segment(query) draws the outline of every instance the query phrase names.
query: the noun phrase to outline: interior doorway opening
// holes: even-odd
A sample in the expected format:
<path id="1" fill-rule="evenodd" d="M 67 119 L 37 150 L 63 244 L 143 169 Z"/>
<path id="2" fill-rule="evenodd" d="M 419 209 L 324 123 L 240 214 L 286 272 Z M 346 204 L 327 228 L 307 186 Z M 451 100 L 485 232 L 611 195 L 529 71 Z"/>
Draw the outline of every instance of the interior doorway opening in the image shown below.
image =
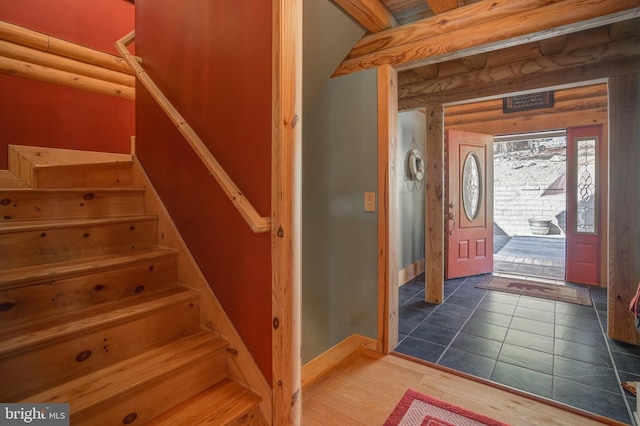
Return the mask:
<path id="1" fill-rule="evenodd" d="M 567 207 L 566 196 L 567 138 L 565 130 L 496 136 L 494 140 L 494 198 L 493 202 L 494 216 L 494 274 L 524 277 L 563 284 L 565 279 L 566 227 Z"/>

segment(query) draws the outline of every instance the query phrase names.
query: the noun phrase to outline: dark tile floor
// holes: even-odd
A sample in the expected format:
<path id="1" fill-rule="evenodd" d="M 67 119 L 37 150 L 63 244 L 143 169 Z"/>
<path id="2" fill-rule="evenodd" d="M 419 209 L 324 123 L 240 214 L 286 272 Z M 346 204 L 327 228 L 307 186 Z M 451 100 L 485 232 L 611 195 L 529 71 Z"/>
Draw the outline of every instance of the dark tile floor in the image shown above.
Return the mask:
<path id="1" fill-rule="evenodd" d="M 439 305 L 431 305 L 424 302 L 424 275 L 400 287 L 400 305 L 399 344 L 396 351 L 445 366 L 630 424 L 636 404 L 635 398 L 620 388 L 621 381 L 640 381 L 640 347 L 624 344 L 608 339 L 604 333 L 606 320 L 606 289 L 591 288 L 593 307 L 529 297 L 475 288 L 475 284 L 484 276 L 476 276 L 450 280 L 445 282 L 445 301 Z"/>

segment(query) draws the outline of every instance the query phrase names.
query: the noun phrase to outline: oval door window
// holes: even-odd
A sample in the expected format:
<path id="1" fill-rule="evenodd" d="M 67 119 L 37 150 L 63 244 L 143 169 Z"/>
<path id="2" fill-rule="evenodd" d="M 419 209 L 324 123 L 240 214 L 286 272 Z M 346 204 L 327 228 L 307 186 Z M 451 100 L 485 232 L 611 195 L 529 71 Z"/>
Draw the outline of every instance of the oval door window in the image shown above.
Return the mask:
<path id="1" fill-rule="evenodd" d="M 462 192 L 463 206 L 465 214 L 470 221 L 476 220 L 479 211 L 481 196 L 481 185 L 480 166 L 477 156 L 473 153 L 468 153 L 464 162 L 462 174 Z"/>

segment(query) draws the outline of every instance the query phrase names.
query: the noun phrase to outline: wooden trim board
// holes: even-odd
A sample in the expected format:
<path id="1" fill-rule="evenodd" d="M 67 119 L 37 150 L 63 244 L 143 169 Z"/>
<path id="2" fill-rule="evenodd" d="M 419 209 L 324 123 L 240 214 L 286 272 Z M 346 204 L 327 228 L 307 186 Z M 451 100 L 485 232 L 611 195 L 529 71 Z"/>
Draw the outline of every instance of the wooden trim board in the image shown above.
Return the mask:
<path id="1" fill-rule="evenodd" d="M 302 79 L 302 0 L 277 0 L 272 3 L 272 87 L 271 226 L 272 290 L 272 360 L 273 418 L 269 419 L 275 425 L 297 425 L 301 423 L 301 406 L 300 385 L 301 363 L 301 205 Z"/>
<path id="2" fill-rule="evenodd" d="M 405 267 L 399 271 L 398 276 L 398 283 L 400 287 L 405 284 L 411 280 L 425 271 L 425 259 L 421 259 Z"/>
<path id="3" fill-rule="evenodd" d="M 398 342 L 398 265 L 397 260 L 398 244 L 397 240 L 398 230 L 398 191 L 395 183 L 396 179 L 395 160 L 398 147 L 397 124 L 398 117 L 397 100 L 398 88 L 397 71 L 390 66 L 385 65 L 378 68 L 378 80 L 377 84 L 378 98 L 378 180 L 377 184 L 378 192 L 378 295 L 378 351 L 387 353 L 395 348 Z"/>

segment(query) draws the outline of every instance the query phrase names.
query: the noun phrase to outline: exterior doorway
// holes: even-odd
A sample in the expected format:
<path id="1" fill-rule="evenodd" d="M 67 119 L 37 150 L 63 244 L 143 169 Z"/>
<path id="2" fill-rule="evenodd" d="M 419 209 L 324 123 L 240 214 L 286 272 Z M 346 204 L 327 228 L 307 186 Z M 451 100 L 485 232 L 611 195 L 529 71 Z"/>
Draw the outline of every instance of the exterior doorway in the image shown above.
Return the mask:
<path id="1" fill-rule="evenodd" d="M 560 283 L 565 281 L 566 231 L 567 204 L 566 189 L 567 141 L 565 130 L 494 136 L 494 236 L 494 255 L 493 270 L 495 274 L 519 276 Z"/>

